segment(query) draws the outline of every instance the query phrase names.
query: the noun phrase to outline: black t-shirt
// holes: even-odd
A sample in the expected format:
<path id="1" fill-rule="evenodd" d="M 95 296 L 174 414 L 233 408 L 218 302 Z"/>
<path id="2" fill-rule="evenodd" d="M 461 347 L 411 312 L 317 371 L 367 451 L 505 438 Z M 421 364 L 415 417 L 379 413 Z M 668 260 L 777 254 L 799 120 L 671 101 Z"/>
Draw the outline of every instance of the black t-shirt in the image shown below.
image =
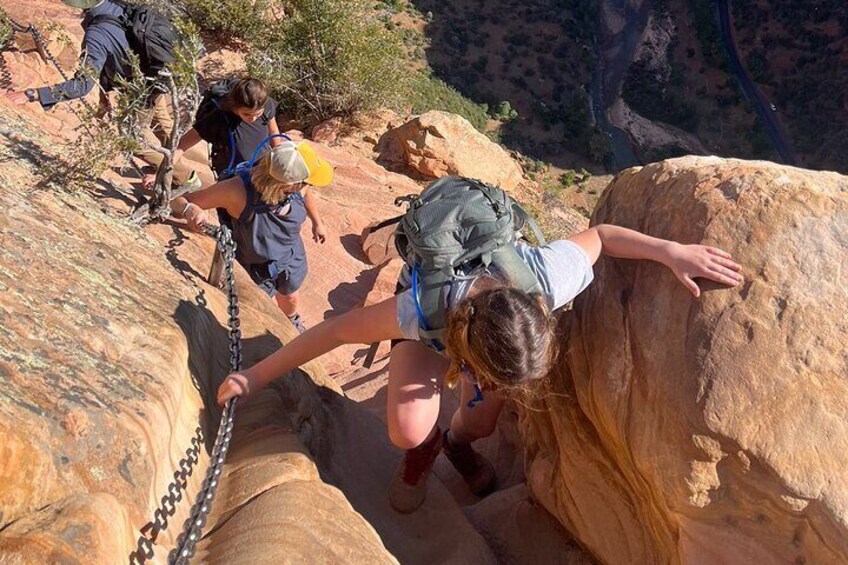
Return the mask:
<path id="1" fill-rule="evenodd" d="M 232 132 L 235 149 L 234 165 L 247 160 L 251 157 L 257 146 L 269 136 L 269 122 L 276 117 L 277 102 L 269 97 L 266 103 L 264 113 L 253 123 L 244 122 L 235 114 L 211 104 L 202 104 L 194 128 L 203 140 L 207 141 L 212 147 L 212 167 L 219 176 L 224 172 L 231 163 L 232 153 L 229 133 Z M 210 101 L 220 102 L 235 81 L 225 81 L 212 87 L 209 93 Z"/>

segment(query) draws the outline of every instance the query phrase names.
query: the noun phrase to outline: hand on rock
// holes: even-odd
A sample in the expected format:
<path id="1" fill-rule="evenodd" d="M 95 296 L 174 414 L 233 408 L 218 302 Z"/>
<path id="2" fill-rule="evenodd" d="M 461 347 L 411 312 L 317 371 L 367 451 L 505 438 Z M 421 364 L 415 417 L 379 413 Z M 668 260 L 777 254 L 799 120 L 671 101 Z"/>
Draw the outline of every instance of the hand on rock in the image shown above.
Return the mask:
<path id="1" fill-rule="evenodd" d="M 224 406 L 227 401 L 234 397 L 248 397 L 252 392 L 253 385 L 251 377 L 246 372 L 241 373 L 233 373 L 229 375 L 219 387 L 217 394 L 217 402 L 220 406 Z"/>
<path id="2" fill-rule="evenodd" d="M 24 92 L 8 92 L 6 95 L 7 100 L 16 105 L 21 105 L 25 104 L 30 101 Z"/>
<path id="3" fill-rule="evenodd" d="M 736 286 L 744 280 L 740 273 L 741 265 L 733 261 L 730 254 L 718 248 L 700 245 L 678 245 L 672 247 L 668 266 L 679 280 L 697 299 L 700 295 L 700 289 L 694 279 L 701 277 L 729 286 Z"/>

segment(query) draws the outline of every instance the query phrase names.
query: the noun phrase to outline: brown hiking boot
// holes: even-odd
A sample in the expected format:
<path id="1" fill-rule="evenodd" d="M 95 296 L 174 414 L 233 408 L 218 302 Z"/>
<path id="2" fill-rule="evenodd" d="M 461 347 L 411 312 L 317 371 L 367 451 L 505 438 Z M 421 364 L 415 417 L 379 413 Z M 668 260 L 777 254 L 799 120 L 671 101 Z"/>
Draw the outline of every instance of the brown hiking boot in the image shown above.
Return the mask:
<path id="1" fill-rule="evenodd" d="M 429 438 L 424 443 L 417 447 L 406 451 L 400 466 L 397 470 L 389 488 L 389 502 L 394 509 L 401 513 L 411 513 L 421 506 L 426 496 L 426 484 L 435 460 L 442 448 L 442 435 L 437 425 Z"/>
<path id="2" fill-rule="evenodd" d="M 452 444 L 448 437 L 449 429 L 443 434 L 442 446 L 446 456 L 465 481 L 472 493 L 478 496 L 484 496 L 492 491 L 495 485 L 495 471 L 491 463 L 473 449 L 470 444 Z"/>

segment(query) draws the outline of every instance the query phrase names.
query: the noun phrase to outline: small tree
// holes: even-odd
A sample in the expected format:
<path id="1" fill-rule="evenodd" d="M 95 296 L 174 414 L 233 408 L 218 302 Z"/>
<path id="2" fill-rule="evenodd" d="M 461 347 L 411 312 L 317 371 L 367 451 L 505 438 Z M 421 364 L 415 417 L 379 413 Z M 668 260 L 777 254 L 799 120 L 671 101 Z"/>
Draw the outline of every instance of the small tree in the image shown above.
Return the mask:
<path id="1" fill-rule="evenodd" d="M 281 102 L 297 116 L 322 120 L 336 116 L 348 116 L 359 110 L 399 107 L 408 90 L 409 78 L 402 43 L 398 36 L 386 30 L 376 17 L 370 3 L 363 0 L 325 0 L 321 2 L 294 0 L 288 3 L 287 18 L 269 27 L 254 40 L 248 59 L 251 74 L 265 81 Z"/>
<path id="2" fill-rule="evenodd" d="M 518 117 L 518 112 L 513 108 L 511 106 L 510 102 L 505 100 L 500 102 L 497 107 L 495 113 L 493 117 L 503 122 L 511 121 Z"/>
<path id="3" fill-rule="evenodd" d="M 132 220 L 139 223 L 170 217 L 170 200 L 180 194 L 172 194 L 173 170 L 173 157 L 180 138 L 191 126 L 200 101 L 198 82 L 195 67 L 202 48 L 196 27 L 188 20 L 178 19 L 174 22 L 183 40 L 177 47 L 174 60 L 154 79 L 143 75 L 136 57 L 132 56 L 133 78 L 120 84 L 119 98 L 114 117 L 122 134 L 133 140 L 140 146 L 146 146 L 162 155 L 162 161 L 157 169 L 152 196 L 148 206 L 140 206 L 132 215 Z M 174 125 L 160 147 L 148 143 L 142 136 L 143 129 L 148 126 L 147 106 L 150 98 L 159 94 L 166 94 L 170 102 Z"/>
<path id="4" fill-rule="evenodd" d="M 560 184 L 565 188 L 570 188 L 578 182 L 578 178 L 576 173 L 572 170 L 568 170 L 559 176 L 559 180 Z"/>

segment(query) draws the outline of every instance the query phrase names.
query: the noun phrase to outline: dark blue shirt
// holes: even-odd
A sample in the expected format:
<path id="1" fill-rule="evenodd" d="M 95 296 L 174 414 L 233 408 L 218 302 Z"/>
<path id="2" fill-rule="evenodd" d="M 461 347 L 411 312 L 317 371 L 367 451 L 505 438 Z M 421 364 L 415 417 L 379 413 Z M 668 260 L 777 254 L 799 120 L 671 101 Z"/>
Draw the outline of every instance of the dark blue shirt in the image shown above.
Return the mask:
<path id="1" fill-rule="evenodd" d="M 60 102 L 84 97 L 95 85 L 97 79 L 106 91 L 112 90 L 115 85 L 117 76 L 126 79 L 132 77 L 132 69 L 128 63 L 131 50 L 124 27 L 110 19 L 90 23 L 97 17 L 106 15 L 120 17 L 125 12 L 121 6 L 110 0 L 104 0 L 100 4 L 86 11 L 83 26 L 85 33 L 82 45 L 81 60 L 81 67 L 71 80 L 55 85 L 38 89 L 40 103 L 46 108 Z"/>

